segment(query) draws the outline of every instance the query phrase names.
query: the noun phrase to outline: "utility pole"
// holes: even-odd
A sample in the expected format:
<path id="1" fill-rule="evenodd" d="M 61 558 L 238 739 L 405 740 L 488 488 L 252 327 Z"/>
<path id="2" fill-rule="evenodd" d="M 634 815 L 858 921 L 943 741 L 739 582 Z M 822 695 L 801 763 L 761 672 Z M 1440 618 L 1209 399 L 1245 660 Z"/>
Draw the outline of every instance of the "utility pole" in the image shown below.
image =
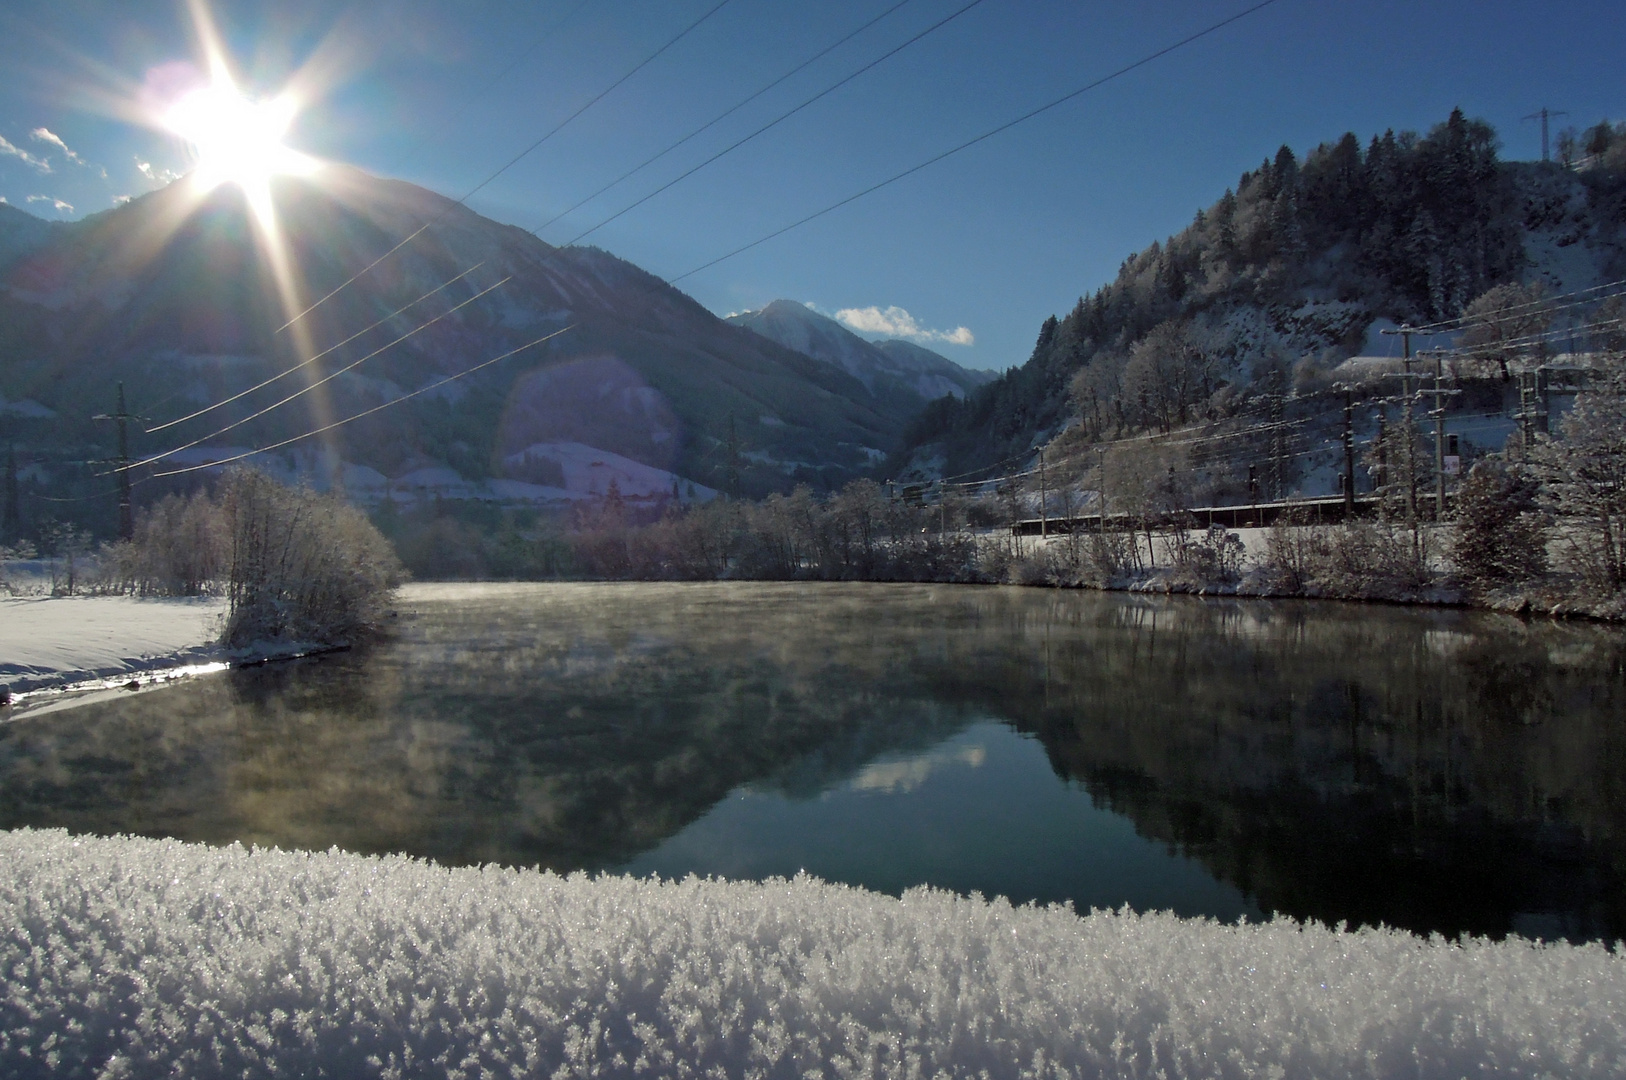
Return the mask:
<path id="1" fill-rule="evenodd" d="M 1105 447 L 1099 445 L 1095 447 L 1098 458 L 1098 481 L 1099 495 L 1100 531 L 1104 536 L 1107 526 L 1107 510 L 1108 512 L 1106 475 L 1104 461 Z"/>
<path id="2" fill-rule="evenodd" d="M 115 422 L 117 431 L 117 456 L 114 460 L 118 482 L 119 534 L 121 540 L 133 540 L 133 516 L 131 496 L 130 461 L 128 442 L 127 422 L 132 419 L 141 420 L 145 418 L 135 416 L 127 411 L 123 384 L 121 380 L 117 385 L 117 411 L 112 414 L 98 414 L 92 418 L 100 421 L 111 420 Z"/>
<path id="3" fill-rule="evenodd" d="M 1544 163 L 1550 161 L 1549 148 L 1549 118 L 1569 115 L 1566 111 L 1551 110 L 1545 106 L 1538 111 L 1521 118 L 1526 121 L 1539 119 L 1541 124 L 1541 139 L 1542 155 L 1541 159 Z"/>
<path id="4" fill-rule="evenodd" d="M 1442 522 L 1445 518 L 1445 446 L 1446 440 L 1444 428 L 1445 415 L 1442 396 L 1443 350 L 1434 350 L 1435 365 L 1433 393 L 1434 399 L 1436 491 L 1436 506 L 1435 521 Z"/>
<path id="5" fill-rule="evenodd" d="M 1344 500 L 1346 520 L 1353 520 L 1355 501 L 1353 402 L 1353 391 L 1346 386 L 1345 391 L 1345 402 L 1343 440 L 1345 462 L 1344 485 Z"/>
<path id="6" fill-rule="evenodd" d="M 1046 537 L 1048 532 L 1047 503 L 1047 493 L 1044 449 L 1040 448 L 1038 453 L 1041 496 L 1040 506 L 1041 516 L 1041 538 Z"/>
<path id="7" fill-rule="evenodd" d="M 1536 432 L 1547 433 L 1547 414 L 1542 377 L 1542 368 L 1538 367 L 1531 371 L 1518 372 L 1520 403 L 1517 418 L 1520 424 L 1521 442 L 1521 453 L 1524 460 L 1528 460 Z"/>
<path id="8" fill-rule="evenodd" d="M 1374 478 L 1379 496 L 1378 505 L 1380 522 L 1387 524 L 1388 452 L 1387 419 L 1385 408 L 1381 403 L 1376 416 L 1377 432 L 1375 437 L 1376 447 L 1376 469 Z"/>
<path id="9" fill-rule="evenodd" d="M 1285 392 L 1280 391 L 1270 396 L 1269 416 L 1272 428 L 1271 457 L 1271 493 L 1272 499 L 1279 502 L 1284 498 L 1286 477 L 1285 472 L 1285 434 L 1283 428 L 1285 413 Z"/>
<path id="10" fill-rule="evenodd" d="M 1401 335 L 1403 342 L 1403 355 L 1404 373 L 1400 376 L 1403 380 L 1403 396 L 1405 405 L 1403 435 L 1406 441 L 1407 487 L 1407 506 L 1409 523 L 1415 528 L 1417 517 L 1417 492 L 1413 416 L 1413 398 L 1411 380 L 1422 376 L 1412 371 L 1411 337 L 1417 331 L 1408 324 L 1392 330 L 1386 328 L 1380 332 L 1386 335 Z"/>

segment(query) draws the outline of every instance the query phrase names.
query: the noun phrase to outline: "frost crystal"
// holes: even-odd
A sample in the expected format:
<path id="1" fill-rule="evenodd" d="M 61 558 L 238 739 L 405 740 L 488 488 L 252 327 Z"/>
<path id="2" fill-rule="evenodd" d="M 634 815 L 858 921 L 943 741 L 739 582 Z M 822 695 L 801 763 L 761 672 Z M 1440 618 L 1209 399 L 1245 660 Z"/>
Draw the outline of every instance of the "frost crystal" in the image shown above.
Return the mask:
<path id="1" fill-rule="evenodd" d="M 406 858 L 291 852 L 25 830 L 0 834 L 0 1076 L 40 1076 L 993 1076 L 1000 1077 L 1623 1076 L 1626 1068 L 1626 958 L 1606 947 L 1430 940 L 1385 930 L 1346 932 L 1285 921 L 1236 927 L 1160 914 L 1073 913 L 915 889 L 898 899 L 806 878 L 750 883 L 553 874 L 494 868 L 448 870 Z"/>

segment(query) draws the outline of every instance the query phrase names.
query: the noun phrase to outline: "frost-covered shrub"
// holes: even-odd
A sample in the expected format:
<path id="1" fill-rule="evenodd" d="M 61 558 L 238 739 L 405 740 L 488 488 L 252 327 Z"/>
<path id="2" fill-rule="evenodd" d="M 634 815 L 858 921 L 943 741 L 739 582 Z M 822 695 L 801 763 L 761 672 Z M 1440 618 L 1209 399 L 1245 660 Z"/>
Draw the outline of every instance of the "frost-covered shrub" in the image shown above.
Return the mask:
<path id="1" fill-rule="evenodd" d="M 143 509 L 135 518 L 133 539 L 109 546 L 104 560 L 106 575 L 125 590 L 144 596 L 198 596 L 221 589 L 227 565 L 227 543 L 226 526 L 220 506 L 202 490 L 188 497 L 172 494 Z"/>
<path id="2" fill-rule="evenodd" d="M 0 835 L 0 1074 L 7 1077 L 744 1076 L 1238 1077 L 1618 1077 L 1626 1068 L 1626 958 L 1604 947 L 1418 938 L 1388 929 L 1351 932 L 1289 922 L 1233 926 L 1163 914 L 1075 913 L 917 889 L 895 898 L 802 877 L 761 883 L 570 876 L 495 868 L 448 870 L 405 858 L 252 850 L 24 830 Z"/>
<path id="3" fill-rule="evenodd" d="M 32 544 L 26 541 L 20 541 L 13 545 L 0 545 L 0 591 L 9 594 L 14 593 L 17 587 L 8 575 L 7 568 L 8 563 L 32 560 L 37 554 Z"/>
<path id="4" fill-rule="evenodd" d="M 1271 528 L 1261 568 L 1273 587 L 1284 592 L 1354 598 L 1404 599 L 1415 596 L 1433 581 L 1427 566 L 1426 534 L 1409 529 L 1381 523 L 1355 522 L 1332 526 L 1299 526 L 1282 521 Z"/>
<path id="5" fill-rule="evenodd" d="M 1463 576 L 1479 588 L 1534 579 L 1547 570 L 1546 533 L 1545 523 L 1536 511 L 1537 482 L 1526 472 L 1489 457 L 1474 464 L 1457 492 L 1451 559 Z"/>
<path id="6" fill-rule="evenodd" d="M 1165 536 L 1165 554 L 1175 566 L 1191 575 L 1197 583 L 1206 584 L 1234 583 L 1240 577 L 1246 560 L 1246 550 L 1240 537 L 1217 524 L 1201 532 L 1193 530 L 1173 530 Z"/>
<path id="7" fill-rule="evenodd" d="M 1559 561 L 1563 567 L 1579 574 L 1592 590 L 1606 596 L 1626 590 L 1626 366 L 1626 360 L 1615 358 L 1616 370 L 1599 379 L 1577 398 L 1573 409 L 1562 419 L 1558 438 L 1541 443 L 1535 458 L 1543 483 L 1542 499 L 1560 520 Z"/>
<path id="8" fill-rule="evenodd" d="M 227 596 L 230 604 L 224 637 L 227 645 L 244 645 L 257 641 L 291 640 L 327 643 L 345 640 L 379 623 L 391 592 L 404 576 L 391 546 L 363 514 L 335 496 L 284 486 L 257 470 L 234 470 L 223 479 L 217 495 L 228 539 Z"/>

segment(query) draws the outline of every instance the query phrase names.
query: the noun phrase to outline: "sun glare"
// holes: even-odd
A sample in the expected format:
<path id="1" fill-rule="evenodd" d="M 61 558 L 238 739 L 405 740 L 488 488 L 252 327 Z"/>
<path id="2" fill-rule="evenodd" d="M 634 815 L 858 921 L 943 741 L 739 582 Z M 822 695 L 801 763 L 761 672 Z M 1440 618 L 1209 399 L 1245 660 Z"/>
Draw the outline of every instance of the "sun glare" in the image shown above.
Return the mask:
<path id="1" fill-rule="evenodd" d="M 227 182 L 238 184 L 252 200 L 262 196 L 272 177 L 285 174 L 302 175 L 316 171 L 317 161 L 286 146 L 282 141 L 295 115 L 296 103 L 287 95 L 263 101 L 252 101 L 228 83 L 216 83 L 192 91 L 173 105 L 163 119 L 166 127 L 192 145 L 197 155 L 196 181 L 208 190 Z"/>

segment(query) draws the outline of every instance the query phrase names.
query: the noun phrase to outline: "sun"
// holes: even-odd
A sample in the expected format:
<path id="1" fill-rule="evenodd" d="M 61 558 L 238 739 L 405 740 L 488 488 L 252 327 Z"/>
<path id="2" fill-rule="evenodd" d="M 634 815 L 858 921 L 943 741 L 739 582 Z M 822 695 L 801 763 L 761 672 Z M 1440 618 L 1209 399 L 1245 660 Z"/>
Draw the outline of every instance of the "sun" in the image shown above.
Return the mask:
<path id="1" fill-rule="evenodd" d="M 188 143 L 196 153 L 195 181 L 207 191 L 226 182 L 238 185 L 253 203 L 268 197 L 269 180 L 278 175 L 308 175 L 317 169 L 319 162 L 286 146 L 283 140 L 297 112 L 297 102 L 288 94 L 265 100 L 253 100 L 241 93 L 234 84 L 217 76 L 215 81 L 191 91 L 171 106 L 162 120 L 165 127 Z"/>

